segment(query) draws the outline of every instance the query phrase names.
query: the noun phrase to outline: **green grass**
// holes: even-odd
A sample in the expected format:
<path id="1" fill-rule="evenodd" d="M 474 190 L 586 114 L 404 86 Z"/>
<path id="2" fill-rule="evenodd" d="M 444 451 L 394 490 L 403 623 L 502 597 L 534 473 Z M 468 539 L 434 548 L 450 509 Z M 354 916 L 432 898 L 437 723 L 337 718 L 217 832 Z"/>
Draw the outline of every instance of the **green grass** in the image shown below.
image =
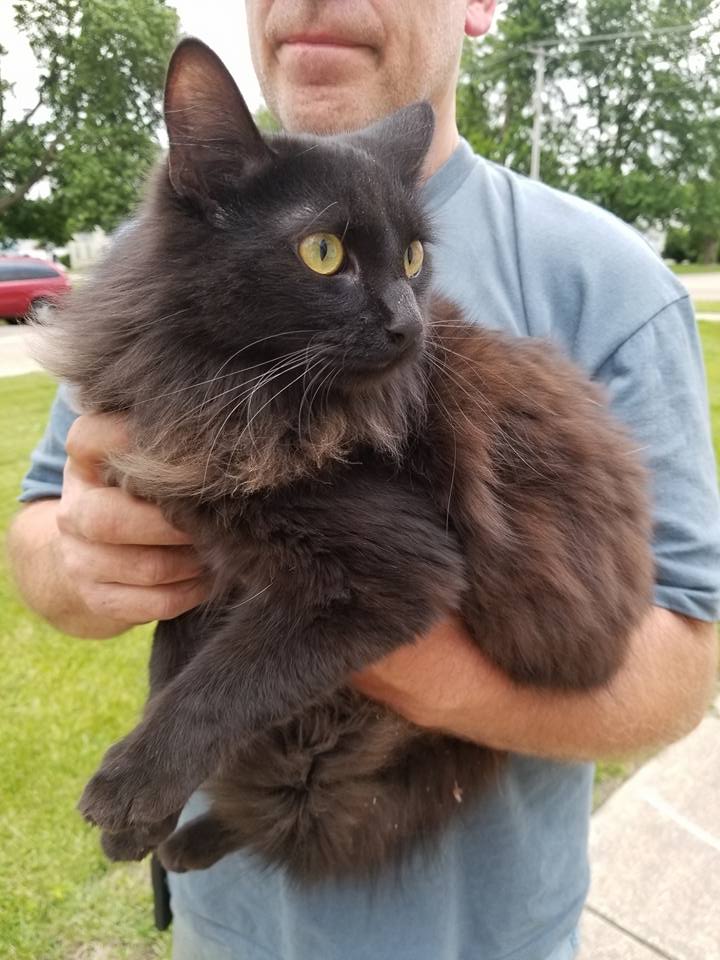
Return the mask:
<path id="1" fill-rule="evenodd" d="M 2 732 L 0 764 L 0 957 L 16 960 L 138 960 L 169 956 L 169 938 L 154 932 L 147 865 L 110 866 L 100 852 L 97 836 L 73 809 L 84 784 L 107 746 L 133 724 L 144 698 L 149 631 L 143 628 L 116 640 L 99 642 L 65 638 L 23 609 L 9 583 L 4 558 L 0 558 L 0 728 Z M 0 379 L 0 536 L 14 511 L 19 481 L 26 469 L 29 452 L 41 434 L 54 386 L 43 374 Z"/>
<path id="2" fill-rule="evenodd" d="M 110 866 L 100 852 L 96 834 L 82 822 L 74 807 L 86 778 L 92 773 L 105 748 L 131 726 L 144 699 L 149 630 L 145 628 L 113 640 L 98 642 L 65 638 L 23 609 L 9 583 L 4 561 L 0 555 L 0 728 L 2 732 L 0 763 L 0 957 L 15 960 L 146 960 L 168 956 L 170 938 L 153 931 L 147 865 Z M 16 508 L 15 499 L 30 451 L 42 432 L 54 386 L 43 374 L 0 379 L 0 536 Z M 720 324 L 701 323 L 717 452 L 720 456 Z M 632 772 L 636 764 L 612 763 L 599 764 L 597 783 L 599 801 Z"/>
<path id="3" fill-rule="evenodd" d="M 693 302 L 696 313 L 716 313 L 720 314 L 720 301 L 707 301 L 697 300 Z"/>
<path id="4" fill-rule="evenodd" d="M 708 385 L 710 407 L 712 421 L 716 460 L 720 469 L 720 324 L 700 321 L 699 325 L 703 346 Z"/>
<path id="5" fill-rule="evenodd" d="M 706 273 L 711 272 L 720 272 L 720 263 L 710 264 L 689 263 L 685 264 L 670 264 L 670 267 L 674 273 L 679 274 Z"/>

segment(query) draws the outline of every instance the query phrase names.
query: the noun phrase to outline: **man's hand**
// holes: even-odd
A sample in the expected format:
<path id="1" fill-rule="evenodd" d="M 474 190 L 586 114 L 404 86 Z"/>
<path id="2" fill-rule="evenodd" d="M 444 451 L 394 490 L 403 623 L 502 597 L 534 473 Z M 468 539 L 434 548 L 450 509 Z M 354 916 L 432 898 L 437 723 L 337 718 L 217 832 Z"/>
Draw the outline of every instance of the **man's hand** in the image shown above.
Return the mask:
<path id="1" fill-rule="evenodd" d="M 353 685 L 365 695 L 382 702 L 417 725 L 435 729 L 498 749 L 564 760 L 587 760 L 623 755 L 666 744 L 688 733 L 702 718 L 716 686 L 718 649 L 714 625 L 681 616 L 655 606 L 631 637 L 629 652 L 623 667 L 607 686 L 587 692 L 568 693 L 517 685 L 478 651 L 458 618 L 445 620 L 413 644 L 404 646 L 354 676 Z"/>
<path id="2" fill-rule="evenodd" d="M 67 456 L 61 500 L 30 504 L 16 517 L 9 540 L 9 552 L 18 584 L 30 606 L 60 629 L 78 636 L 113 636 L 137 624 L 176 617 L 201 603 L 209 593 L 199 562 L 188 537 L 168 524 L 159 508 L 118 489 L 104 486 L 101 467 L 111 452 L 127 447 L 127 435 L 121 419 L 107 415 L 80 416 L 71 427 L 67 440 Z"/>

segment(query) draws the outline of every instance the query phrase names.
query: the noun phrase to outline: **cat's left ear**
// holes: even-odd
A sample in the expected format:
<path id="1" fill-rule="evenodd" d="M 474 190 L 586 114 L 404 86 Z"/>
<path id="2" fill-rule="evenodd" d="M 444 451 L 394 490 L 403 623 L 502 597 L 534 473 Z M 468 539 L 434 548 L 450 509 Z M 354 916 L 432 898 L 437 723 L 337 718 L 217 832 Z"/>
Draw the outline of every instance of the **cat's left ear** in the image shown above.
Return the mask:
<path id="1" fill-rule="evenodd" d="M 424 161 L 432 141 L 435 127 L 434 110 L 426 100 L 405 107 L 350 137 L 359 145 L 385 165 L 398 173 L 403 181 L 412 186 L 418 182 Z"/>
<path id="2" fill-rule="evenodd" d="M 175 49 L 168 68 L 165 89 L 164 112 L 169 141 L 168 170 L 172 186 L 179 195 L 206 202 L 229 180 L 248 174 L 271 159 L 273 152 L 263 139 L 242 96 L 229 72 L 220 59 L 207 45 L 194 38 L 185 38 Z"/>

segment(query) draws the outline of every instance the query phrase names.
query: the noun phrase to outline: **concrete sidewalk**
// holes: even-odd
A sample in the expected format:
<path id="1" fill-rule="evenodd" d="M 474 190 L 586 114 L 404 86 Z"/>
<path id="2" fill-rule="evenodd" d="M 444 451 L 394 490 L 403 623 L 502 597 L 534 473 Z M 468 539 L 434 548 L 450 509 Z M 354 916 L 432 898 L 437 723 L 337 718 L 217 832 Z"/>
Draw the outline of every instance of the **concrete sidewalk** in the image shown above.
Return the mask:
<path id="1" fill-rule="evenodd" d="M 658 754 L 619 789 L 593 817 L 590 846 L 593 880 L 584 918 L 582 960 L 720 960 L 720 696 L 713 710 L 689 737 Z"/>
<path id="2" fill-rule="evenodd" d="M 0 326 L 0 377 L 18 375 L 39 370 L 40 366 L 28 356 L 26 345 L 26 332 L 24 327 L 20 324 L 12 326 Z"/>

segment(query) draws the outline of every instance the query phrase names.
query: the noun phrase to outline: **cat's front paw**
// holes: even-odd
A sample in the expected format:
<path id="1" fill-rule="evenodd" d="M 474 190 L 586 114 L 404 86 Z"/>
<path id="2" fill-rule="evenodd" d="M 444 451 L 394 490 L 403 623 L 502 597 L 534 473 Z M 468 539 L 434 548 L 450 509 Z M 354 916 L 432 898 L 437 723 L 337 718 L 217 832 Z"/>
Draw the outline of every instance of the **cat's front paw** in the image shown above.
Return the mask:
<path id="1" fill-rule="evenodd" d="M 96 826 L 115 834 L 160 823 L 182 808 L 192 792 L 193 786 L 185 783 L 182 777 L 174 776 L 166 770 L 160 772 L 156 763 L 149 761 L 141 749 L 127 748 L 120 751 L 117 744 L 108 753 L 100 768 L 87 784 L 78 804 L 78 809 L 85 819 Z"/>
<path id="2" fill-rule="evenodd" d="M 132 827 L 114 834 L 104 829 L 101 836 L 101 846 L 106 856 L 112 861 L 136 861 L 141 860 L 167 838 L 174 831 L 179 815 L 177 811 L 161 822 L 147 826 Z"/>

